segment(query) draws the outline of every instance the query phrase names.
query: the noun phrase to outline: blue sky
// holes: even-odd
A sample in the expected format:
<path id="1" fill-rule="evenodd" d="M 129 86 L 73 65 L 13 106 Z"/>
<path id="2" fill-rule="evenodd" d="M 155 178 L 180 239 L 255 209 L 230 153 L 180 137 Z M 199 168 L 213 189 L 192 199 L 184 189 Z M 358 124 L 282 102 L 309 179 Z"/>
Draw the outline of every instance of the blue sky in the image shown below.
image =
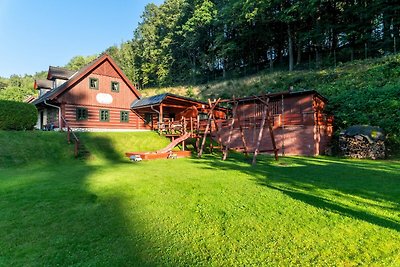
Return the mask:
<path id="1" fill-rule="evenodd" d="M 124 41 L 132 39 L 134 30 L 137 26 L 146 4 L 150 3 L 161 4 L 164 0 L 38 0 L 0 0 L 0 77 L 8 77 L 12 74 L 22 75 L 27 74 L 33 74 L 39 71 L 47 70 L 49 65 L 58 66 L 63 66 L 73 57 L 79 55 L 89 55 L 98 54 L 113 45 L 117 45 Z"/>

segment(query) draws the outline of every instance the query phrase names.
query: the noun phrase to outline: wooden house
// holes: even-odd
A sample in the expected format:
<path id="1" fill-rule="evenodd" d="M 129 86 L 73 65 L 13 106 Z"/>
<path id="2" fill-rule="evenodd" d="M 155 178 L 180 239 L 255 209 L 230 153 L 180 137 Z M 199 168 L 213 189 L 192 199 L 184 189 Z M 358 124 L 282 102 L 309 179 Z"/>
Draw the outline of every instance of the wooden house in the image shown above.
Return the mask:
<path id="1" fill-rule="evenodd" d="M 38 92 L 38 98 L 31 102 L 38 108 L 39 114 L 37 129 L 68 128 L 75 130 L 92 131 L 96 130 L 103 131 L 108 130 L 112 131 L 147 130 L 159 130 L 160 126 L 179 120 L 184 117 L 189 118 L 196 118 L 207 112 L 209 107 L 207 103 L 186 97 L 170 94 L 162 94 L 146 98 L 142 98 L 140 93 L 113 60 L 109 55 L 103 54 L 92 62 L 78 71 L 73 71 L 57 67 L 49 67 L 47 80 L 36 80 L 34 85 Z M 220 118 L 226 115 L 216 111 Z"/>
<path id="2" fill-rule="evenodd" d="M 263 110 L 268 99 L 268 106 L 269 120 L 271 124 L 275 141 L 280 154 L 287 155 L 317 155 L 324 154 L 332 135 L 332 122 L 333 118 L 326 115 L 325 110 L 327 99 L 314 90 L 306 90 L 308 91 L 292 92 L 289 91 L 258 96 L 235 99 L 237 103 L 237 110 L 240 120 L 240 126 L 238 120 L 235 121 L 233 129 L 230 133 L 229 123 L 220 123 L 220 138 L 225 145 L 231 134 L 231 142 L 229 147 L 239 150 L 244 150 L 243 143 L 240 127 L 243 131 L 248 152 L 254 152 L 260 131 Z M 272 142 L 267 123 L 265 127 L 259 148 L 260 152 L 273 152 Z"/>
<path id="3" fill-rule="evenodd" d="M 111 58 L 108 54 L 103 54 L 85 67 L 78 71 L 73 71 L 56 67 L 50 67 L 48 73 L 47 80 L 39 80 L 35 81 L 35 88 L 39 90 L 39 97 L 32 102 L 38 108 L 39 114 L 37 128 L 44 129 L 50 125 L 55 128 L 64 128 L 69 127 L 74 129 L 131 130 L 150 129 L 138 115 L 130 110 L 131 103 L 140 98 L 140 93 Z"/>

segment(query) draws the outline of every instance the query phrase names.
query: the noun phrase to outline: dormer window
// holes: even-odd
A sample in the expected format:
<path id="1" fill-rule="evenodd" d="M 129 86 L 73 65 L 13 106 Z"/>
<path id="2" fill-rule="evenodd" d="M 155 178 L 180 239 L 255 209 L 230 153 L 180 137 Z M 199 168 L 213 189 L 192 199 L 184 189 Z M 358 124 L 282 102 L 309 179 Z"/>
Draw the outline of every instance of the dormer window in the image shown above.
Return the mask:
<path id="1" fill-rule="evenodd" d="M 99 81 L 97 78 L 89 78 L 89 88 L 92 89 L 96 89 L 96 90 L 98 89 Z"/>
<path id="2" fill-rule="evenodd" d="M 119 92 L 119 82 L 112 81 L 111 84 L 111 91 L 114 92 Z"/>

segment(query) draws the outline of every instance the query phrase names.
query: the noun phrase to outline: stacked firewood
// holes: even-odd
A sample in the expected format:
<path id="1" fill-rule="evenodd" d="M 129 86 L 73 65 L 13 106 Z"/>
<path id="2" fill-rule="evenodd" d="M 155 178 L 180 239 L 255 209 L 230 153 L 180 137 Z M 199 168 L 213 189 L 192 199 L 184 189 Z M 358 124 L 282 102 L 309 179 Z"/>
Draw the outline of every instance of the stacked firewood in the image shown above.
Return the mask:
<path id="1" fill-rule="evenodd" d="M 383 138 L 371 138 L 371 135 L 365 134 L 365 132 L 362 134 L 355 134 L 353 130 L 351 135 L 347 133 L 349 131 L 340 133 L 339 142 L 339 146 L 344 156 L 353 158 L 364 159 L 381 159 L 385 158 L 385 144 Z"/>
<path id="2" fill-rule="evenodd" d="M 344 156 L 354 158 L 364 159 L 368 158 L 373 159 L 380 159 L 385 158 L 385 146 L 384 141 L 379 140 L 375 142 L 371 143 L 364 137 L 359 135 L 353 136 L 348 136 L 342 135 L 344 136 L 340 136 L 339 144 L 340 148 L 344 155 Z"/>

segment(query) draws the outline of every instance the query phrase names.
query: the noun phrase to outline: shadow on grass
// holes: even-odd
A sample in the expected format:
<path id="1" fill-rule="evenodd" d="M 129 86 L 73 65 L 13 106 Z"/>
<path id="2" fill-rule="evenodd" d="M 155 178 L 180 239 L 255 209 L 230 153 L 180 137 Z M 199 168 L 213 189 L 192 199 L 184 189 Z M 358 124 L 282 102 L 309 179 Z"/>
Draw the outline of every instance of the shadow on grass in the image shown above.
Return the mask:
<path id="1" fill-rule="evenodd" d="M 104 166 L 93 164 L 83 160 L 65 160 L 61 162 L 56 160 L 47 159 L 47 163 L 19 166 L 15 165 L 0 169 L 0 236 L 0 266 L 29 266 L 33 265 L 44 266 L 69 265 L 104 266 L 156 266 L 164 264 L 160 260 L 168 249 L 148 238 L 143 230 L 146 226 L 139 223 L 131 223 L 139 219 L 126 216 L 123 192 L 118 195 L 98 194 L 90 185 L 91 179 L 102 173 Z M 123 162 L 123 157 L 114 150 L 111 141 L 106 138 L 98 138 L 92 140 L 88 137 L 91 144 L 101 144 L 96 151 L 96 155 L 103 159 L 108 168 Z M 190 260 L 180 259 L 181 263 L 186 261 L 190 266 Z M 139 226 L 134 229 L 132 225 Z M 135 204 L 128 207 L 134 208 Z"/>
<path id="2" fill-rule="evenodd" d="M 275 162 L 271 157 L 263 156 L 259 158 L 257 166 L 250 165 L 250 158 L 245 158 L 242 154 L 232 153 L 226 161 L 220 160 L 220 155 L 208 155 L 197 162 L 207 165 L 210 168 L 240 171 L 252 177 L 256 183 L 277 190 L 290 197 L 312 206 L 371 223 L 383 227 L 400 231 L 400 223 L 399 219 L 400 211 L 400 162 L 370 161 L 357 161 L 327 157 L 315 158 L 295 157 L 281 158 L 280 162 Z"/>

